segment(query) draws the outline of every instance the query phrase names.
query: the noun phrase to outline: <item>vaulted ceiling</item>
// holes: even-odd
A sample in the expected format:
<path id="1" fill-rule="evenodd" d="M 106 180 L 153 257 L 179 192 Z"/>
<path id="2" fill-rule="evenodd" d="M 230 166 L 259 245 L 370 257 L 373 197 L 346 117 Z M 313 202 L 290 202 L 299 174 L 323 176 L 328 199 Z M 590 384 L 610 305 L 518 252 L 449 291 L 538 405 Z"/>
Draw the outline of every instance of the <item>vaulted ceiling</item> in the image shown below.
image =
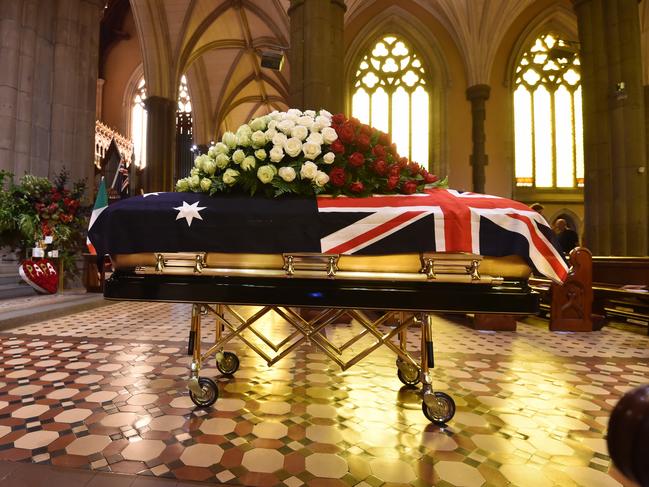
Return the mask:
<path id="1" fill-rule="evenodd" d="M 201 104 L 194 104 L 195 116 L 203 133 L 196 134 L 199 140 L 207 140 L 226 129 L 230 129 L 256 114 L 286 107 L 288 100 L 289 65 L 287 59 L 281 72 L 260 68 L 260 50 L 289 46 L 289 20 L 287 12 L 291 0 L 130 0 L 140 37 L 149 94 L 174 98 L 181 73 L 187 73 L 192 95 L 201 99 Z M 538 0 L 411 0 L 432 14 L 447 31 L 462 55 L 468 86 L 489 82 L 496 52 L 505 34 L 523 11 Z M 344 21 L 348 24 L 378 0 L 346 0 L 347 8 Z M 649 0 L 643 0 L 640 5 L 645 53 L 649 42 Z M 574 14 L 564 0 L 564 14 L 574 26 Z M 645 84 L 649 76 L 645 65 Z"/>

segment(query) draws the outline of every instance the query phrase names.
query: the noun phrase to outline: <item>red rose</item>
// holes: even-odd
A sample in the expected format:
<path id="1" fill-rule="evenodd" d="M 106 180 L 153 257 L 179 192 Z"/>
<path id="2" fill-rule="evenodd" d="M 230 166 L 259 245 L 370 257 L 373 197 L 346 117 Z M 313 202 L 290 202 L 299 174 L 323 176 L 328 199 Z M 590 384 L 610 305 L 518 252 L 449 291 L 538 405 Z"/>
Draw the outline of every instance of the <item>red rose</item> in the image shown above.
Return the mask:
<path id="1" fill-rule="evenodd" d="M 377 159 L 373 164 L 373 170 L 378 174 L 382 176 L 383 176 L 387 173 L 388 169 L 387 163 L 382 159 Z"/>
<path id="2" fill-rule="evenodd" d="M 389 146 L 391 142 L 389 134 L 381 132 L 378 140 L 380 144 L 384 145 L 385 146 Z"/>
<path id="3" fill-rule="evenodd" d="M 356 140 L 357 145 L 361 150 L 366 151 L 369 149 L 370 144 L 370 140 L 369 135 L 361 133 Z"/>
<path id="4" fill-rule="evenodd" d="M 381 145 L 377 145 L 372 149 L 372 153 L 376 156 L 381 158 L 385 157 L 385 148 Z"/>
<path id="5" fill-rule="evenodd" d="M 412 181 L 407 181 L 402 184 L 402 192 L 406 194 L 412 194 L 416 192 L 417 190 L 417 184 L 416 182 L 411 180 Z"/>
<path id="6" fill-rule="evenodd" d="M 330 146 L 332 151 L 336 154 L 343 154 L 345 150 L 345 146 L 343 144 L 340 140 L 335 140 Z"/>
<path id="7" fill-rule="evenodd" d="M 332 117 L 332 124 L 335 125 L 341 125 L 345 123 L 347 121 L 345 115 L 341 113 L 338 113 Z"/>
<path id="8" fill-rule="evenodd" d="M 356 181 L 352 183 L 351 183 L 349 187 L 350 191 L 354 193 L 362 193 L 364 189 L 364 184 L 360 181 Z"/>
<path id="9" fill-rule="evenodd" d="M 333 186 L 338 187 L 343 187 L 345 183 L 346 175 L 344 169 L 339 167 L 337 167 L 332 169 L 329 175 L 330 180 Z"/>
<path id="10" fill-rule="evenodd" d="M 438 181 L 439 177 L 435 175 L 430 173 L 427 173 L 424 177 L 424 179 L 425 183 L 429 184 Z"/>
<path id="11" fill-rule="evenodd" d="M 352 116 L 349 120 L 349 123 L 355 128 L 360 126 L 361 124 L 361 123 L 357 118 L 353 117 Z"/>
<path id="12" fill-rule="evenodd" d="M 371 136 L 372 131 L 371 127 L 369 125 L 363 124 L 362 126 L 361 124 L 360 131 L 361 133 L 369 136 L 370 134 Z"/>
<path id="13" fill-rule="evenodd" d="M 410 162 L 407 167 L 412 175 L 414 175 L 418 174 L 421 168 L 418 164 L 414 162 Z"/>
<path id="14" fill-rule="evenodd" d="M 405 168 L 409 163 L 409 161 L 407 157 L 402 157 L 398 159 L 398 164 L 401 168 Z"/>
<path id="15" fill-rule="evenodd" d="M 350 144 L 354 142 L 355 136 L 355 129 L 351 124 L 347 123 L 346 124 L 336 129 L 339 138 L 342 143 L 346 144 Z"/>
<path id="16" fill-rule="evenodd" d="M 60 201 L 62 198 L 62 196 L 60 192 L 57 191 L 52 193 L 52 200 L 56 202 L 56 201 Z"/>
<path id="17" fill-rule="evenodd" d="M 394 176 L 398 177 L 400 174 L 401 167 L 397 164 L 394 164 L 389 167 L 389 172 L 390 176 Z"/>
<path id="18" fill-rule="evenodd" d="M 400 177 L 391 175 L 388 179 L 387 182 L 387 189 L 389 190 L 393 190 L 398 186 L 399 182 L 399 178 Z"/>
<path id="19" fill-rule="evenodd" d="M 358 152 L 355 152 L 349 156 L 349 163 L 353 166 L 355 167 L 359 167 L 363 165 L 365 161 L 365 159 L 362 153 Z"/>

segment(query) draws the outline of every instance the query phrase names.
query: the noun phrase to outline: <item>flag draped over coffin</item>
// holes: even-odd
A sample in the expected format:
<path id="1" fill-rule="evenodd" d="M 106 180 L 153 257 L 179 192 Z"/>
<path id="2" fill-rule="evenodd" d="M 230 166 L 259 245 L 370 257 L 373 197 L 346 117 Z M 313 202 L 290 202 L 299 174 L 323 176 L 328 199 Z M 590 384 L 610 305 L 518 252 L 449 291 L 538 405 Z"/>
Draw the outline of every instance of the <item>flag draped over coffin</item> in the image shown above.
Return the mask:
<path id="1" fill-rule="evenodd" d="M 397 253 L 440 252 L 465 252 L 489 256 L 519 255 L 544 275 L 556 281 L 563 281 L 567 275 L 567 267 L 554 241 L 552 232 L 544 218 L 524 204 L 500 197 L 442 189 L 434 189 L 424 194 L 375 196 L 370 198 L 290 198 L 270 199 L 231 195 L 210 196 L 198 193 L 154 193 L 130 198 L 113 204 L 99 215 L 89 231 L 89 237 L 99 253 L 122 254 L 144 252 L 184 252 L 203 251 L 237 253 L 266 253 L 317 252 L 339 254 L 379 255 Z"/>

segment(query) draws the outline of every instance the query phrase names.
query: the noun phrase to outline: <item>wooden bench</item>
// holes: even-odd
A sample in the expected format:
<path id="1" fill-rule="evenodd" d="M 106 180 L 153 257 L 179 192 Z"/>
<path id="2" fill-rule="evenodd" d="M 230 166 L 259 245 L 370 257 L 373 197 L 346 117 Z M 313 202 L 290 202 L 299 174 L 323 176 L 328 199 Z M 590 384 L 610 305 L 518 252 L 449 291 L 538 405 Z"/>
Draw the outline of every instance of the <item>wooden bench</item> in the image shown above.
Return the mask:
<path id="1" fill-rule="evenodd" d="M 647 326 L 649 335 L 649 257 L 627 257 L 593 256 L 592 261 L 592 309 L 591 318 L 594 322 L 592 329 L 599 329 L 598 321 L 617 319 L 623 319 L 629 323 Z M 551 283 L 548 279 L 534 278 L 530 280 L 531 287 L 541 294 L 541 315 L 550 319 L 551 323 L 551 329 L 564 329 L 553 322 L 553 309 L 556 317 L 560 307 L 565 304 L 555 302 Z"/>
<path id="2" fill-rule="evenodd" d="M 604 315 L 607 319 L 621 319 L 629 323 L 646 326 L 649 335 L 649 257 L 626 257 L 598 256 L 593 258 L 593 290 L 595 298 L 594 312 Z"/>

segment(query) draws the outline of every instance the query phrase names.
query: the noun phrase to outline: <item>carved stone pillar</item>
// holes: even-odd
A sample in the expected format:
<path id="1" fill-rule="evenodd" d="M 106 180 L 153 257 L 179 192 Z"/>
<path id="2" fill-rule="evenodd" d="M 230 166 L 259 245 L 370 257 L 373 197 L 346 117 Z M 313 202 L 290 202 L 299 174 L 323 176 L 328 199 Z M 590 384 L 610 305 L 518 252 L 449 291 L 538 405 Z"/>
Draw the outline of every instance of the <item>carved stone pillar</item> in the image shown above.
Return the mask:
<path id="1" fill-rule="evenodd" d="M 485 167 L 488 163 L 488 157 L 486 153 L 485 142 L 486 138 L 485 127 L 486 110 L 485 106 L 490 94 L 490 86 L 482 84 L 478 84 L 470 87 L 466 90 L 467 99 L 471 102 L 472 120 L 472 142 L 473 150 L 469 160 L 472 167 L 473 192 L 481 193 L 485 193 Z"/>
<path id="2" fill-rule="evenodd" d="M 645 114 L 638 0 L 572 0 L 578 19 L 582 73 L 585 171 L 585 246 L 591 249 L 595 255 L 647 255 L 649 238 L 648 184 L 646 168 L 647 154 L 645 126 Z"/>
<path id="3" fill-rule="evenodd" d="M 290 36 L 291 42 L 289 51 L 291 68 L 290 95 L 290 103 L 292 107 L 303 109 L 326 109 L 334 113 L 342 111 L 344 106 L 343 53 L 343 33 L 345 5 L 343 0 L 292 0 L 288 11 L 290 19 Z"/>
<path id="4" fill-rule="evenodd" d="M 156 96 L 150 96 L 144 102 L 147 113 L 147 162 L 143 175 L 143 188 L 145 192 L 170 191 L 174 188 L 175 135 L 176 113 L 177 106 L 176 101 Z"/>

